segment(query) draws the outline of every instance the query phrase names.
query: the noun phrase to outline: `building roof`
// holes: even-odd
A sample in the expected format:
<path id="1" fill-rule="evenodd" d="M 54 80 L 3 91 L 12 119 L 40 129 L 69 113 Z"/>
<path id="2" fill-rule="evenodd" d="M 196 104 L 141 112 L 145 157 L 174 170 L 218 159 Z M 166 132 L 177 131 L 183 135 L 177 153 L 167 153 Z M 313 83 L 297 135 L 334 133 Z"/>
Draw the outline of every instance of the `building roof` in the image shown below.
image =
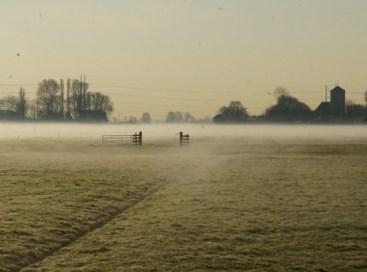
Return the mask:
<path id="1" fill-rule="evenodd" d="M 339 86 L 337 86 L 330 91 L 332 93 L 336 92 L 340 92 L 345 93 L 346 91 L 342 88 Z"/>
<path id="2" fill-rule="evenodd" d="M 322 115 L 329 114 L 330 112 L 330 103 L 328 102 L 321 102 L 321 104 L 316 108 L 315 112 L 320 115 Z"/>

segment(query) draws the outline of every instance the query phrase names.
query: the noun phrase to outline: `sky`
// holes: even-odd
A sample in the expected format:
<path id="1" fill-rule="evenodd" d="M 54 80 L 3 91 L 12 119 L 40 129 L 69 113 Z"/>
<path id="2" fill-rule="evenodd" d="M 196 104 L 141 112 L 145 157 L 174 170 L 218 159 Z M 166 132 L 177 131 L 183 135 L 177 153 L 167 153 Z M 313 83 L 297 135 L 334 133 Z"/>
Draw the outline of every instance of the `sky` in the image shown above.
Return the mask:
<path id="1" fill-rule="evenodd" d="M 0 12 L 0 96 L 16 94 L 20 86 L 24 86 L 29 98 L 34 98 L 38 82 L 45 78 L 76 78 L 85 73 L 92 90 L 103 92 L 111 96 L 115 107 L 114 116 L 140 115 L 144 112 L 150 112 L 154 118 L 163 118 L 170 110 L 188 111 L 198 117 L 211 116 L 217 112 L 218 108 L 232 100 L 240 100 L 251 114 L 260 114 L 274 101 L 273 90 L 279 86 L 287 87 L 291 94 L 315 108 L 324 97 L 325 84 L 330 88 L 338 84 L 347 90 L 347 99 L 363 104 L 363 94 L 367 87 L 366 69 L 367 65 L 367 1 L 363 0 L 146 0 L 72 0 L 0 0 L 1 7 Z"/>

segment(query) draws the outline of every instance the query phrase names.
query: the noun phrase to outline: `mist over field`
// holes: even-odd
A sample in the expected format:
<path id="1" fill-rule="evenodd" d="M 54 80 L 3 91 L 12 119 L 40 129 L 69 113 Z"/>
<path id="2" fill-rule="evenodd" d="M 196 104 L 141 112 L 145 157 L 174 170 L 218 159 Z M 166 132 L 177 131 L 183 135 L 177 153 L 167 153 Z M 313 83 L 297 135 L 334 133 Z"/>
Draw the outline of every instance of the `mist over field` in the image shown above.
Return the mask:
<path id="1" fill-rule="evenodd" d="M 190 134 L 195 142 L 195 139 L 210 138 L 215 139 L 222 138 L 223 140 L 235 137 L 258 139 L 258 140 L 267 139 L 280 140 L 284 139 L 335 140 L 353 140 L 366 139 L 367 135 L 367 125 L 259 125 L 221 125 L 207 124 L 203 125 L 181 124 L 177 125 L 171 124 L 122 125 L 108 124 L 69 124 L 47 123 L 0 123 L 0 139 L 19 139 L 42 138 L 78 139 L 83 138 L 99 141 L 102 135 L 109 135 L 132 134 L 141 130 L 145 141 L 149 142 L 162 139 L 177 139 L 179 131 Z"/>
<path id="2" fill-rule="evenodd" d="M 146 125 L 19 123 L 0 123 L 0 130 L 0 261 L 0 272 L 78 271 L 82 266 L 85 271 L 239 271 L 249 270 L 258 271 L 362 271 L 367 268 L 365 260 L 367 217 L 366 195 L 367 161 L 367 126 L 281 125 Z M 139 146 L 118 143 L 102 145 L 101 136 L 107 134 L 129 134 L 143 131 L 143 144 Z M 178 137 L 180 131 L 191 134 L 189 145 L 181 146 Z"/>

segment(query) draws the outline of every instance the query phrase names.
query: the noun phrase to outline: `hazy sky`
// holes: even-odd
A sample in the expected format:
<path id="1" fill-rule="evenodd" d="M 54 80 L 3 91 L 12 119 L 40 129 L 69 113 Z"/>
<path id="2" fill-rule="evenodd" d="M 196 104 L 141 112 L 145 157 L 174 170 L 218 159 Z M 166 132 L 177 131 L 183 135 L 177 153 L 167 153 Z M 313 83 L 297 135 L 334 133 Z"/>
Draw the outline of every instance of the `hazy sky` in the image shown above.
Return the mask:
<path id="1" fill-rule="evenodd" d="M 217 108 L 233 99 L 241 100 L 252 114 L 258 114 L 273 101 L 272 90 L 278 86 L 285 86 L 293 94 L 314 108 L 324 96 L 325 83 L 331 87 L 338 83 L 347 89 L 347 98 L 363 103 L 363 93 L 367 88 L 367 1 L 363 0 L 252 0 L 92 0 L 88 1 L 54 0 L 0 0 L 0 61 L 0 94 L 15 93 L 19 87 L 6 84 L 35 84 L 26 87 L 29 97 L 33 96 L 38 82 L 44 78 L 77 78 L 84 72 L 93 89 L 109 94 L 115 102 L 115 115 L 139 115 L 145 111 L 151 112 L 154 117 L 163 117 L 168 110 L 189 111 L 198 116 L 211 115 L 216 112 Z"/>

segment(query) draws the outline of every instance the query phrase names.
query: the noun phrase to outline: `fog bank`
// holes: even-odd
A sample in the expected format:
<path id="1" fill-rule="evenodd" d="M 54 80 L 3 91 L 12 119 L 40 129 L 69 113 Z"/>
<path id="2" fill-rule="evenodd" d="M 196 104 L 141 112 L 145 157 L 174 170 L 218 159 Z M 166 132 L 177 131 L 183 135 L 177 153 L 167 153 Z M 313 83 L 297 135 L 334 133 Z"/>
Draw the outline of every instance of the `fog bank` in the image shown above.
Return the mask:
<path id="1" fill-rule="evenodd" d="M 39 138 L 61 138 L 65 139 L 78 138 L 100 139 L 101 135 L 122 134 L 131 134 L 136 132 L 143 131 L 145 140 L 153 140 L 178 137 L 177 136 L 180 131 L 188 133 L 194 138 L 205 138 L 232 137 L 270 139 L 295 139 L 299 138 L 306 139 L 346 139 L 350 140 L 367 138 L 367 126 L 359 125 L 194 125 L 190 124 L 170 125 L 166 124 L 148 125 L 126 125 L 104 124 L 81 124 L 21 123 L 2 123 L 0 126 L 0 139 L 16 139 Z"/>

